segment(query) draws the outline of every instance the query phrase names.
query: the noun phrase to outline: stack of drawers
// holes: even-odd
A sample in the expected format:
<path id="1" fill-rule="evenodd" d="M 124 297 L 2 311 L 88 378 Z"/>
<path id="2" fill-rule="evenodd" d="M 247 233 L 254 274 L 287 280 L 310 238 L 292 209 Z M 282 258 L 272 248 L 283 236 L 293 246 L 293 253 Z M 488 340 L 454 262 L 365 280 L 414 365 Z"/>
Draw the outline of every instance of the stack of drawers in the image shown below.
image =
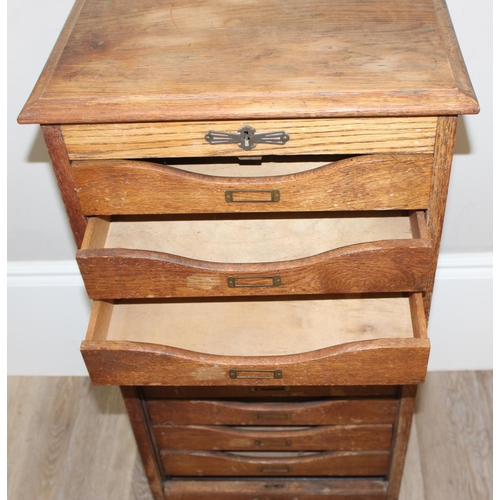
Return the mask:
<path id="1" fill-rule="evenodd" d="M 169 399 L 149 396 L 165 395 L 165 391 L 145 390 L 153 429 L 159 448 L 166 474 L 172 476 L 382 476 L 388 475 L 393 431 L 397 412 L 397 391 L 392 387 L 392 396 L 384 397 L 371 395 L 391 391 L 370 389 L 351 391 L 355 396 L 319 397 L 322 392 L 326 394 L 331 391 L 318 389 L 308 391 L 285 388 L 283 397 L 206 399 Z M 318 392 L 317 399 L 305 399 L 294 395 L 304 393 Z"/>
<path id="2" fill-rule="evenodd" d="M 120 386 L 155 500 L 394 500 L 398 496 L 417 387 L 425 378 L 430 346 L 426 333 L 458 115 L 479 110 L 442 0 L 368 0 L 363 3 L 338 0 L 333 7 L 317 0 L 307 0 L 288 5 L 256 0 L 256 5 L 228 0 L 175 2 L 78 0 L 41 78 L 18 121 L 41 124 L 78 249 L 77 259 L 88 294 L 94 301 L 87 336 L 80 347 L 93 383 Z"/>

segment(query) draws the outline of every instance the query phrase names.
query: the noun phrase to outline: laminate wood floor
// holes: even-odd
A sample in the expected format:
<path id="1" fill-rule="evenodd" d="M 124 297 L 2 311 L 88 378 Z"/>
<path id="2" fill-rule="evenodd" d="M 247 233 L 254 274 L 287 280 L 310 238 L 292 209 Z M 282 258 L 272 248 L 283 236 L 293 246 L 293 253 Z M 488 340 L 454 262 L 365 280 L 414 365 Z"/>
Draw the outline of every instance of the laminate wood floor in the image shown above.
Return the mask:
<path id="1" fill-rule="evenodd" d="M 8 500 L 152 500 L 119 390 L 114 387 L 93 387 L 86 377 L 8 377 Z M 425 383 L 419 390 L 417 405 L 405 467 L 400 500 L 492 500 L 492 453 L 492 372 L 430 372 Z"/>

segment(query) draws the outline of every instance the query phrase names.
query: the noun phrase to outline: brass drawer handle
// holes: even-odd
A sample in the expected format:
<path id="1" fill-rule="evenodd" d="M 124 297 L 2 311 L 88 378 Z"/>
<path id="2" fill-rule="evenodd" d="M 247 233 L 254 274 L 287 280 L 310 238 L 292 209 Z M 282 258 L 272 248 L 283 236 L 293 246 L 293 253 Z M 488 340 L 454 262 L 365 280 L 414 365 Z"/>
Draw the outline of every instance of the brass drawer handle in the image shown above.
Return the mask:
<path id="1" fill-rule="evenodd" d="M 292 468 L 289 466 L 260 466 L 259 468 L 258 466 L 258 471 L 264 473 L 288 473 L 292 471 Z"/>
<path id="2" fill-rule="evenodd" d="M 280 202 L 280 190 L 225 190 L 225 201 L 229 203 L 259 203 Z"/>
<path id="3" fill-rule="evenodd" d="M 255 440 L 254 442 L 255 446 L 264 447 L 287 447 L 292 445 L 292 444 L 291 440 L 266 439 L 262 439 L 264 440 Z"/>
<path id="4" fill-rule="evenodd" d="M 283 145 L 290 139 L 289 135 L 282 131 L 263 133 L 256 133 L 255 129 L 249 126 L 245 126 L 240 128 L 237 133 L 230 133 L 213 131 L 209 131 L 204 137 L 207 142 L 212 145 L 227 144 L 236 144 L 242 149 L 248 151 L 254 148 L 257 143 L 266 144 Z"/>
<path id="5" fill-rule="evenodd" d="M 243 370 L 229 369 L 229 377 L 232 379 L 282 379 L 282 370 Z"/>
<path id="6" fill-rule="evenodd" d="M 231 276 L 227 278 L 227 284 L 229 288 L 257 287 L 276 287 L 281 286 L 282 283 L 281 276 L 277 275 L 273 276 L 252 276 Z"/>

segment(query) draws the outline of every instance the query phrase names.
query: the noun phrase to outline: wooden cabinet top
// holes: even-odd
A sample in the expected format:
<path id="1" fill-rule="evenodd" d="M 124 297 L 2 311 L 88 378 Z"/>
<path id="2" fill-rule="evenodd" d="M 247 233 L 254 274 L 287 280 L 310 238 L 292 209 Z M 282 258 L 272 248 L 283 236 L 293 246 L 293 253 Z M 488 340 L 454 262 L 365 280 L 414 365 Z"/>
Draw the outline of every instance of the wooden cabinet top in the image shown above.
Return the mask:
<path id="1" fill-rule="evenodd" d="M 478 113 L 479 108 L 458 45 L 444 0 L 224 0 L 77 0 L 68 20 L 32 94 L 19 117 L 19 123 L 85 123 L 270 118 L 433 115 Z"/>

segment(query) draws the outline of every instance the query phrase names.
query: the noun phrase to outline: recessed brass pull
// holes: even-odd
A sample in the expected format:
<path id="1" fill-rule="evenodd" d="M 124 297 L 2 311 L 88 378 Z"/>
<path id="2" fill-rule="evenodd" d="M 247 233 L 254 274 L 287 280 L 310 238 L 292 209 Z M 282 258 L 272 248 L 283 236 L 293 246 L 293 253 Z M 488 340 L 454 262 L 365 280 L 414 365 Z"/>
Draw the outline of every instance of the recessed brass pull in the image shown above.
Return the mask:
<path id="1" fill-rule="evenodd" d="M 225 190 L 225 198 L 226 202 L 231 203 L 259 203 L 280 202 L 280 190 Z"/>
<path id="2" fill-rule="evenodd" d="M 229 377 L 232 379 L 263 379 L 261 378 L 270 379 L 282 379 L 282 370 L 243 370 L 229 369 Z"/>
<path id="3" fill-rule="evenodd" d="M 248 389 L 252 392 L 274 392 L 276 391 L 285 392 L 290 390 L 290 387 L 286 386 L 282 386 L 278 387 L 251 387 Z"/>
<path id="4" fill-rule="evenodd" d="M 284 447 L 291 446 L 291 441 L 289 440 L 267 439 L 263 439 L 265 440 L 255 440 L 255 446 L 266 447 Z"/>
<path id="5" fill-rule="evenodd" d="M 254 413 L 254 419 L 259 420 L 276 421 L 287 420 L 291 420 L 291 414 L 289 413 L 275 412 L 267 412 L 263 413 Z"/>
<path id="6" fill-rule="evenodd" d="M 289 466 L 260 466 L 259 468 L 258 466 L 258 471 L 264 473 L 288 473 L 292 471 L 292 468 Z"/>
<path id="7" fill-rule="evenodd" d="M 231 276 L 227 278 L 228 287 L 232 288 L 255 287 L 277 287 L 282 284 L 281 277 L 282 276 L 277 275 L 273 276 Z"/>

